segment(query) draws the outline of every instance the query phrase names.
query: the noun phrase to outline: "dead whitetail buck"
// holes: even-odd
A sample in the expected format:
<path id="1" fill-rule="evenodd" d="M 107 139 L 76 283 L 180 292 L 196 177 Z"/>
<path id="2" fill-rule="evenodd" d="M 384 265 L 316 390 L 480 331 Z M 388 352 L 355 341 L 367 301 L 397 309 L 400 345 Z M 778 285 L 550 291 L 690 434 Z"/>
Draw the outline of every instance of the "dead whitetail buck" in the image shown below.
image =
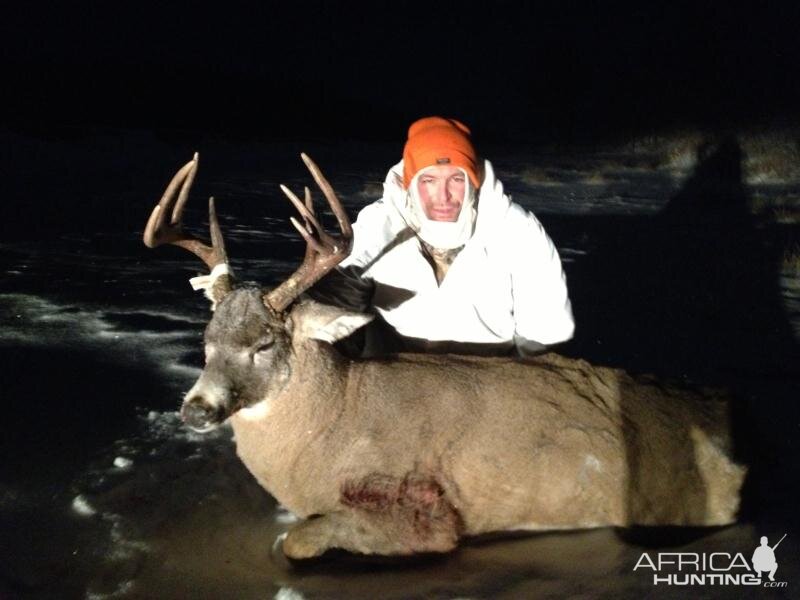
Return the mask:
<path id="1" fill-rule="evenodd" d="M 400 554 L 450 551 L 461 537 L 495 531 L 586 528 L 613 525 L 721 525 L 735 520 L 745 470 L 730 460 L 727 406 L 722 395 L 707 391 L 694 391 L 632 378 L 624 372 L 550 354 L 525 362 L 504 358 L 402 354 L 378 360 L 348 360 L 330 345 L 371 318 L 297 297 L 348 255 L 352 235 L 348 218 L 334 191 L 311 160 L 302 156 L 327 199 L 342 231 L 338 238 L 326 234 L 315 217 L 308 187 L 303 203 L 283 187 L 305 222 L 291 221 L 308 243 L 304 263 L 288 280 L 270 292 L 235 286 L 229 273 L 216 277 L 210 291 L 217 308 L 205 332 L 206 367 L 184 400 L 181 415 L 189 426 L 204 431 L 230 418 L 240 458 L 262 486 L 293 513 L 306 519 L 292 528 L 283 543 L 284 553 L 293 558 L 315 557 L 332 547 L 361 553 Z M 150 247 L 169 242 L 191 250 L 218 274 L 227 259 L 212 200 L 210 206 L 211 248 L 181 232 L 181 213 L 197 168 L 197 156 L 174 177 L 147 225 L 143 241 Z M 180 187 L 180 194 L 170 216 L 170 207 Z"/>

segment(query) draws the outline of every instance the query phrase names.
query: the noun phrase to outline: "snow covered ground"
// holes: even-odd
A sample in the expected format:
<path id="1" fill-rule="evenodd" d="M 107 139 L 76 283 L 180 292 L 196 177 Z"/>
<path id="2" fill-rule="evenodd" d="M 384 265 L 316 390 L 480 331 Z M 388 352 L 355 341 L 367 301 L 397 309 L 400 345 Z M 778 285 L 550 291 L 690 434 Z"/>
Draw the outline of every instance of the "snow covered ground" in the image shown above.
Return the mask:
<path id="1" fill-rule="evenodd" d="M 600 363 L 732 387 L 747 400 L 757 464 L 753 516 L 743 525 L 710 531 L 588 531 L 474 540 L 451 555 L 407 560 L 370 559 L 333 555 L 307 566 L 289 565 L 274 545 L 294 519 L 257 485 L 236 458 L 229 429 L 199 436 L 182 427 L 176 412 L 182 394 L 200 373 L 202 329 L 209 313 L 204 300 L 186 282 L 201 269 L 189 255 L 173 249 L 145 250 L 139 239 L 147 214 L 174 170 L 199 149 L 202 165 L 186 220 L 202 235 L 205 195 L 215 195 L 236 273 L 269 287 L 292 270 L 303 247 L 288 223 L 289 207 L 277 188 L 279 182 L 298 190 L 308 179 L 297 154 L 304 149 L 324 168 L 351 214 L 378 195 L 386 168 L 399 156 L 400 146 L 322 142 L 269 144 L 208 142 L 197 148 L 139 133 L 119 132 L 68 140 L 44 140 L 4 133 L 2 161 L 14 175 L 4 185 L 6 235 L 0 245 L 0 373 L 3 383 L 3 431 L 0 482 L 0 598 L 355 598 L 686 597 L 735 597 L 738 587 L 653 588 L 651 575 L 632 571 L 642 552 L 741 552 L 749 559 L 761 535 L 788 536 L 776 554 L 789 590 L 768 590 L 779 596 L 800 584 L 797 518 L 788 507 L 797 503 L 797 436 L 798 344 L 800 338 L 800 165 L 796 135 L 784 132 L 715 139 L 684 133 L 583 148 L 502 147 L 485 149 L 508 193 L 540 217 L 559 248 L 568 276 L 578 327 L 576 339 L 561 350 Z"/>

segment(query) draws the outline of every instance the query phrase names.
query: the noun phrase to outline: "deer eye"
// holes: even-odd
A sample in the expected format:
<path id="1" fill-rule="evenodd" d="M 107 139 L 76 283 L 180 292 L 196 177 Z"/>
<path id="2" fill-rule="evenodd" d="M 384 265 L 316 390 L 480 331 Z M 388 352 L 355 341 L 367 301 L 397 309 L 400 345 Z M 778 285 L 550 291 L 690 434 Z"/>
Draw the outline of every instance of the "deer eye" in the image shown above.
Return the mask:
<path id="1" fill-rule="evenodd" d="M 256 347 L 256 353 L 264 352 L 268 350 L 274 345 L 274 341 L 270 340 L 262 343 Z"/>
<path id="2" fill-rule="evenodd" d="M 270 334 L 265 334 L 255 345 L 255 354 L 259 353 L 264 352 L 270 349 L 274 345 L 275 341 L 274 335 Z"/>

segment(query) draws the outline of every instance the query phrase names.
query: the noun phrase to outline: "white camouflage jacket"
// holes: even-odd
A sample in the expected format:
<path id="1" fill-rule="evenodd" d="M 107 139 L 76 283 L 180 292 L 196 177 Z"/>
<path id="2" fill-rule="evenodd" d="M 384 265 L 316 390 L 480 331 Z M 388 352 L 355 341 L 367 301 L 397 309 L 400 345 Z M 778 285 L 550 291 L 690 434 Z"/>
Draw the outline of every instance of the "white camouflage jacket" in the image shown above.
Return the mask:
<path id="1" fill-rule="evenodd" d="M 419 237 L 412 234 L 402 216 L 406 193 L 402 186 L 402 162 L 394 166 L 387 175 L 382 198 L 362 209 L 354 225 L 354 242 L 351 254 L 339 267 L 355 267 L 375 283 L 374 306 L 382 317 L 402 336 L 424 340 L 516 348 L 522 355 L 571 338 L 575 328 L 563 269 L 556 249 L 536 217 L 508 199 L 489 162 L 485 160 L 483 184 L 479 190 L 477 216 L 474 234 L 455 258 L 442 282 L 438 286 L 432 267 L 422 253 Z"/>

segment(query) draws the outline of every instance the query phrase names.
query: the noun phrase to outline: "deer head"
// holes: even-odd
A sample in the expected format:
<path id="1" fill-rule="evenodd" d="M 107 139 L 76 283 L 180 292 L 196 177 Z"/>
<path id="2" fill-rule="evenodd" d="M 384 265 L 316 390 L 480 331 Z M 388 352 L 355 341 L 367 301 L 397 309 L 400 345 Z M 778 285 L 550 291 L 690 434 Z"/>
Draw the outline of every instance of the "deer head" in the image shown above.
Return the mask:
<path id="1" fill-rule="evenodd" d="M 310 340 L 332 342 L 345 336 L 371 319 L 370 315 L 351 313 L 333 307 L 306 301 L 299 309 L 296 302 L 300 295 L 350 254 L 352 231 L 348 217 L 331 186 L 311 159 L 305 153 L 301 156 L 326 198 L 342 232 L 336 236 L 326 233 L 315 216 L 310 190 L 306 187 L 303 202 L 282 184 L 282 190 L 300 213 L 303 223 L 292 217 L 291 222 L 307 243 L 304 260 L 300 266 L 287 280 L 269 292 L 250 286 L 238 286 L 227 266 L 227 257 L 213 199 L 209 199 L 209 224 L 212 242 L 211 247 L 182 231 L 182 213 L 198 168 L 198 154 L 176 173 L 149 219 L 144 232 L 144 242 L 149 248 L 168 243 L 185 248 L 203 260 L 214 275 L 207 291 L 215 309 L 204 335 L 206 365 L 199 379 L 185 397 L 181 410 L 182 419 L 195 430 L 206 431 L 219 425 L 236 411 L 267 402 L 282 390 L 291 377 L 298 352 Z"/>

